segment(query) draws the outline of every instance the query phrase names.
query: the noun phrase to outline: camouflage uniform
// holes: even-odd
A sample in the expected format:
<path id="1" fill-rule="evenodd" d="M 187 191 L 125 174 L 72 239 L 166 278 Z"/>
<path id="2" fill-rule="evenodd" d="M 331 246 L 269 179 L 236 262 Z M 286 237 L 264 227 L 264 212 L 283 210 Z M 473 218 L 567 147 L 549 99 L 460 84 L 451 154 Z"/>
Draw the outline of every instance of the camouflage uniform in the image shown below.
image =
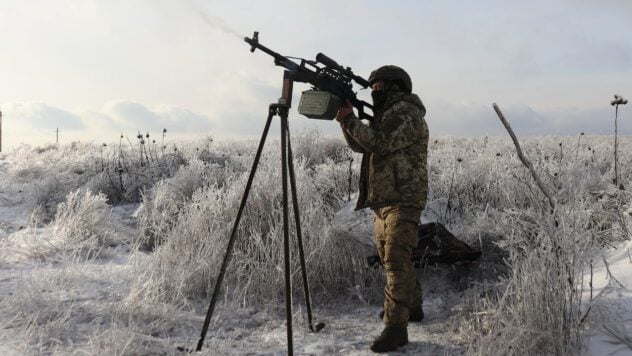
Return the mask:
<path id="1" fill-rule="evenodd" d="M 394 92 L 389 94 L 382 111 L 375 113 L 374 119 L 368 127 L 352 114 L 341 119 L 341 126 L 346 140 L 352 150 L 363 153 L 360 180 L 360 189 L 356 209 L 372 208 L 375 214 L 375 233 L 379 256 L 387 274 L 387 284 L 385 288 L 384 321 L 387 326 L 405 327 L 408 322 L 409 308 L 415 305 L 421 305 L 421 289 L 416 280 L 411 260 L 412 249 L 416 246 L 419 218 L 427 199 L 427 160 L 428 130 L 424 117 L 426 109 L 417 95 L 403 92 Z"/>

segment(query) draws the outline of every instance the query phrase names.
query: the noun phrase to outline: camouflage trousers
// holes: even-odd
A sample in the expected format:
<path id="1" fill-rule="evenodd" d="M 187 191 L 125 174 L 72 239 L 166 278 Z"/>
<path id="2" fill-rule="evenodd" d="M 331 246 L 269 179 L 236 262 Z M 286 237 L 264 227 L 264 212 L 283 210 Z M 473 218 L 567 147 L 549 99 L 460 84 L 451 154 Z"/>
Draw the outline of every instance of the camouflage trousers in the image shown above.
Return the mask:
<path id="1" fill-rule="evenodd" d="M 418 227 L 421 210 L 414 208 L 395 206 L 386 207 L 373 209 L 375 216 L 375 232 L 376 244 L 380 260 L 386 272 L 387 282 L 385 289 L 384 314 L 384 323 L 388 326 L 395 326 L 406 327 L 409 319 L 409 309 L 422 304 L 422 289 L 416 277 L 411 259 L 413 249 L 417 244 Z"/>

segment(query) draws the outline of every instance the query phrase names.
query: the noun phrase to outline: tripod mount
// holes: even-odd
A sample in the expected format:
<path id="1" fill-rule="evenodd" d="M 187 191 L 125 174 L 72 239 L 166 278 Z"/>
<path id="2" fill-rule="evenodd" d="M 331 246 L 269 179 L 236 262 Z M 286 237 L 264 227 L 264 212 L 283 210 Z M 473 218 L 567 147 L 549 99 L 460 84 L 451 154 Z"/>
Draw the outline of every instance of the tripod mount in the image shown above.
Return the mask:
<path id="1" fill-rule="evenodd" d="M 269 104 L 268 115 L 240 205 L 231 233 L 218 277 L 215 284 L 212 296 L 207 312 L 200 338 L 195 351 L 201 351 L 209 326 L 219 294 L 220 289 L 229 263 L 231 259 L 238 228 L 249 194 L 273 117 L 278 116 L 281 121 L 281 153 L 283 202 L 283 234 L 284 242 L 283 246 L 284 260 L 285 295 L 285 302 L 287 333 L 288 355 L 293 355 L 292 306 L 292 288 L 290 270 L 289 210 L 288 205 L 288 177 L 291 191 L 293 211 L 296 229 L 296 234 L 308 320 L 309 331 L 318 332 L 325 326 L 324 322 L 313 325 L 311 304 L 302 237 L 294 167 L 292 154 L 288 116 L 292 100 L 293 85 L 296 71 L 284 70 L 282 94 L 277 103 Z"/>

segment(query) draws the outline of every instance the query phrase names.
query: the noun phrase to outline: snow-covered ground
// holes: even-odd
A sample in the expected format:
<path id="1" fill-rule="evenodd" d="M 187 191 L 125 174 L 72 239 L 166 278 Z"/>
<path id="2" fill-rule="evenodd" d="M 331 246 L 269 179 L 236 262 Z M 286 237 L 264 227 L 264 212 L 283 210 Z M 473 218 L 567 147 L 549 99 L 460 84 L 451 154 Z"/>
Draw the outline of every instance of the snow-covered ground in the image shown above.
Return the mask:
<path id="1" fill-rule="evenodd" d="M 42 330 L 31 330 L 35 336 L 47 335 L 50 339 L 36 341 L 45 345 L 55 342 L 55 332 L 86 333 L 85 344 L 60 345 L 58 351 L 62 353 L 85 350 L 87 354 L 106 351 L 98 348 L 98 339 L 106 337 L 144 343 L 143 347 L 129 345 L 130 350 L 152 353 L 178 354 L 176 346 L 195 348 L 203 315 L 180 315 L 188 325 L 189 334 L 181 333 L 177 338 L 165 339 L 158 333 L 149 337 L 110 330 L 108 335 L 99 334 L 96 319 L 107 318 L 112 311 L 107 309 L 114 301 L 120 301 L 128 290 L 134 265 L 129 263 L 130 250 L 126 247 L 115 246 L 107 250 L 103 258 L 69 264 L 58 261 L 41 263 L 32 252 L 50 256 L 55 243 L 52 228 L 43 228 L 33 232 L 25 227 L 24 206 L 0 192 L 0 220 L 3 224 L 2 240 L 16 240 L 15 249 L 0 251 L 0 300 L 18 295 L 32 303 L 35 298 L 48 306 L 56 305 L 55 316 L 69 308 L 74 315 L 61 318 L 60 322 L 70 324 L 51 326 L 50 334 Z M 318 333 L 311 333 L 307 331 L 305 307 L 299 301 L 295 303 L 294 344 L 296 354 L 327 355 L 333 354 L 356 355 L 368 355 L 370 342 L 381 330 L 382 324 L 377 315 L 380 307 L 362 302 L 323 305 L 314 299 L 314 322 L 325 322 L 326 327 Z M 629 250 L 631 243 L 624 243 L 603 257 L 608 262 L 609 274 L 603 261 L 595 263 L 593 279 L 593 296 L 599 295 L 590 313 L 608 314 L 609 322 L 597 325 L 595 335 L 591 337 L 587 355 L 632 355 L 630 332 L 632 325 L 632 261 Z M 285 354 L 286 332 L 282 304 L 260 311 L 250 309 L 224 310 L 219 306 L 209 332 L 203 354 Z M 426 317 L 422 323 L 411 323 L 409 330 L 410 344 L 395 353 L 426 355 L 456 355 L 465 353 L 465 348 L 455 337 L 449 317 L 460 296 L 454 284 L 441 290 L 426 290 L 424 305 Z M 352 231 L 349 236 L 363 243 L 370 242 L 371 218 L 368 212 L 352 212 L 352 204 L 348 204 L 336 216 L 335 224 L 338 229 Z M 2 327 L 7 320 L 0 319 L 0 355 L 21 355 L 34 350 L 28 348 L 32 335 L 23 335 L 21 331 Z M 134 234 L 136 204 L 113 207 L 114 222 L 122 233 Z M 36 295 L 22 296 L 21 289 L 25 288 L 33 293 L 33 285 L 44 287 Z M 450 270 L 439 268 L 425 272 L 445 275 Z M 436 283 L 436 279 L 427 276 L 426 285 Z M 73 290 L 59 290 L 63 286 L 73 286 Z M 104 345 L 119 343 L 105 340 Z M 36 318 L 37 311 L 31 310 Z M 589 278 L 587 270 L 586 285 Z"/>
<path id="2" fill-rule="evenodd" d="M 151 335 L 143 335 L 127 328 L 109 324 L 114 303 L 122 301 L 129 290 L 134 267 L 143 256 L 134 253 L 135 263 L 130 261 L 131 252 L 127 246 L 114 246 L 103 251 L 100 258 L 68 261 L 60 254 L 53 228 L 25 229 L 25 208 L 0 191 L 0 219 L 5 227 L 1 240 L 15 242 L 3 245 L 14 247 L 0 251 L 0 301 L 16 297 L 23 301 L 24 313 L 31 312 L 33 318 L 48 319 L 57 322 L 38 329 L 28 329 L 8 327 L 10 320 L 0 319 L 0 355 L 19 355 L 40 352 L 32 347 L 39 344 L 43 353 L 107 354 L 107 346 L 128 345 L 122 349 L 112 350 L 113 354 L 178 354 L 177 347 L 195 348 L 204 316 L 188 313 L 172 316 L 181 319 L 177 324 L 183 329 L 178 333 L 157 330 Z M 306 310 L 299 300 L 294 302 L 294 350 L 296 354 L 325 355 L 337 354 L 352 355 L 368 355 L 370 344 L 384 326 L 378 316 L 380 307 L 358 299 L 354 302 L 344 301 L 324 304 L 317 300 L 313 301 L 314 322 L 324 322 L 327 326 L 318 333 L 308 332 Z M 202 354 L 254 354 L 258 355 L 281 354 L 286 353 L 286 331 L 283 304 L 277 303 L 261 310 L 248 309 L 226 310 L 219 306 L 210 328 Z M 449 318 L 452 306 L 458 302 L 459 292 L 449 285 L 440 291 L 426 290 L 424 306 L 426 317 L 422 323 L 411 323 L 409 330 L 410 344 L 400 349 L 397 353 L 428 355 L 463 355 L 464 349 L 455 338 Z M 354 213 L 350 202 L 336 217 L 336 228 L 354 232 L 349 235 L 364 243 L 371 240 L 363 235 L 370 234 L 372 217 L 366 212 Z M 131 238 L 135 227 L 134 215 L 137 205 L 131 204 L 112 208 L 113 222 L 119 232 Z M 66 338 L 78 340 L 74 345 L 60 342 Z"/>
<path id="3" fill-rule="evenodd" d="M 601 315 L 600 321 L 594 325 L 595 333 L 589 340 L 588 355 L 632 355 L 632 257 L 632 242 L 625 242 L 608 252 L 599 262 L 598 260 L 593 268 L 593 288 L 594 307 L 590 311 Z M 590 271 L 586 271 L 585 282 L 590 281 Z M 585 293 L 587 301 L 590 301 L 590 291 Z"/>
<path id="4" fill-rule="evenodd" d="M 198 340 L 208 301 L 204 297 L 214 272 L 206 258 L 216 258 L 234 216 L 234 203 L 240 196 L 253 145 L 219 146 L 213 154 L 189 146 L 190 156 L 155 152 L 139 162 L 127 162 L 126 176 L 117 175 L 120 152 L 112 150 L 105 162 L 99 148 L 80 144 L 68 147 L 49 147 L 18 151 L 14 157 L 0 154 L 0 355 L 74 354 L 79 355 L 178 355 L 177 347 L 194 348 Z M 548 246 L 546 239 L 576 237 L 574 241 L 589 242 L 591 233 L 607 245 L 625 235 L 620 229 L 630 222 L 630 210 L 619 216 L 612 204 L 629 209 L 631 198 L 608 183 L 611 171 L 606 140 L 565 138 L 564 151 L 556 139 L 535 139 L 525 145 L 532 155 L 543 156 L 537 165 L 549 185 L 556 187 L 565 204 L 560 229 L 546 210 L 536 208 L 542 200 L 524 168 L 507 153 L 513 150 L 509 142 L 482 139 L 436 140 L 431 148 L 429 171 L 433 196 L 422 220 L 440 220 L 457 236 L 484 252 L 479 262 L 470 264 L 430 266 L 417 272 L 423 280 L 425 321 L 409 325 L 409 344 L 395 353 L 435 355 L 483 354 L 468 342 L 505 347 L 504 340 L 496 344 L 488 340 L 502 332 L 506 340 L 519 339 L 524 347 L 551 349 L 557 342 L 543 335 L 550 319 L 528 318 L 531 310 L 542 312 L 547 306 L 538 305 L 540 294 L 530 292 L 527 278 L 513 284 L 528 268 L 514 275 L 508 272 L 509 250 L 517 262 L 524 262 L 521 253 Z M 307 198 L 299 202 L 305 206 L 307 234 L 332 236 L 311 247 L 311 262 L 324 273 L 330 272 L 341 281 L 325 286 L 323 280 L 312 284 L 314 321 L 327 324 L 320 333 L 309 333 L 300 284 L 294 286 L 294 350 L 296 354 L 324 355 L 336 354 L 369 355 L 369 345 L 383 328 L 379 318 L 382 274 L 370 272 L 362 259 L 372 247 L 372 217 L 370 212 L 353 212 L 353 202 L 339 203 L 353 193 L 350 182 L 357 178 L 358 160 L 351 159 L 333 144 L 326 156 L 320 137 L 295 147 L 303 156 L 297 175 Z M 241 264 L 245 253 L 262 251 L 243 249 L 230 267 L 244 268 L 234 280 L 251 281 L 247 273 L 266 271 L 273 282 L 257 280 L 254 288 L 244 288 L 242 294 L 261 293 L 266 298 L 239 300 L 219 300 L 202 354 L 285 354 L 286 338 L 283 293 L 278 289 L 281 259 L 265 254 L 266 264 Z M 588 288 L 590 269 L 583 270 L 584 287 L 581 312 L 590 311 L 580 327 L 591 336 L 584 351 L 588 355 L 632 355 L 630 331 L 632 316 L 632 258 L 627 241 L 607 249 L 594 248 L 600 256 L 594 258 L 592 299 Z M 261 216 L 278 220 L 278 192 L 272 192 L 278 173 L 277 159 L 271 153 L 265 158 L 248 214 L 251 241 L 258 243 L 265 237 L 264 252 L 281 250 L 274 242 L 279 233 L 273 224 L 260 224 Z M 342 251 L 328 251 L 337 258 L 354 252 L 357 265 L 328 268 L 314 262 L 333 247 Z M 83 220 L 39 210 L 34 203 L 69 204 L 69 198 L 77 204 L 63 209 L 80 211 L 88 217 Z M 155 227 L 165 240 L 152 252 L 133 243 L 150 236 L 142 227 Z M 120 201 L 109 206 L 103 196 L 85 194 L 89 191 L 105 191 Z M 593 248 L 584 246 L 566 255 L 589 256 Z M 153 188 L 155 196 L 139 194 L 144 183 Z M 553 254 L 544 255 L 533 257 L 535 262 L 548 262 Z M 529 309 L 518 310 L 523 297 L 530 302 Z M 629 160 L 622 163 L 622 172 L 629 172 Z M 548 303 L 560 295 L 546 295 Z M 196 246 L 210 250 L 197 254 Z M 212 243 L 195 245 L 201 238 Z M 225 295 L 240 295 L 227 289 Z M 95 236 L 78 236 L 77 231 Z M 539 335 L 532 344 L 530 335 Z M 71 196 L 78 189 L 85 193 Z M 524 320 L 531 323 L 522 330 Z"/>

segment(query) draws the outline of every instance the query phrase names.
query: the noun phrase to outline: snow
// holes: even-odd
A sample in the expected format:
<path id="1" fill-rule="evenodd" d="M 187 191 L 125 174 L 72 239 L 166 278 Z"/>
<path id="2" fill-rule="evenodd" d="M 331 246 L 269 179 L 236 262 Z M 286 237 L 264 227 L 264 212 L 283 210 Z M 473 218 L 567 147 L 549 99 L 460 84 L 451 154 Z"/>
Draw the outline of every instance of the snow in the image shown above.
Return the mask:
<path id="1" fill-rule="evenodd" d="M 632 257 L 631 252 L 632 242 L 624 242 L 604 256 L 595 266 L 593 270 L 593 296 L 601 295 L 594 304 L 593 310 L 603 315 L 603 321 L 596 325 L 596 333 L 591 336 L 588 348 L 588 355 L 632 355 Z M 588 270 L 585 280 L 587 285 L 590 278 L 590 273 Z M 589 290 L 584 297 L 589 301 Z"/>
<path id="2" fill-rule="evenodd" d="M 44 287 L 41 300 L 53 299 L 60 309 L 69 306 L 79 315 L 66 317 L 65 322 L 74 324 L 65 326 L 60 332 L 84 332 L 94 335 L 95 320 L 108 318 L 108 305 L 122 298 L 127 291 L 134 264 L 129 261 L 130 251 L 120 248 L 112 248 L 102 259 L 77 263 L 70 267 L 62 263 L 50 263 L 43 257 L 44 262 L 33 261 L 32 256 L 14 253 L 19 250 L 38 251 L 42 257 L 54 252 L 55 239 L 50 228 L 39 228 L 36 232 L 26 229 L 15 232 L 7 237 L 16 245 L 13 251 L 3 251 L 0 273 L 0 299 L 8 297 L 18 289 L 25 280 Z M 314 299 L 314 323 L 323 322 L 327 325 L 318 333 L 312 333 L 307 330 L 305 308 L 299 300 L 294 302 L 294 349 L 296 354 L 325 355 L 337 354 L 352 355 L 370 355 L 369 347 L 371 342 L 380 332 L 383 326 L 378 317 L 380 307 L 359 301 L 343 302 L 337 305 L 322 305 Z M 264 311 L 246 309 L 226 310 L 219 306 L 208 334 L 203 354 L 231 354 L 278 355 L 286 353 L 286 330 L 282 302 Z M 463 346 L 459 346 L 450 331 L 449 315 L 454 301 L 460 298 L 454 291 L 427 291 L 424 303 L 426 318 L 422 323 L 411 323 L 409 330 L 410 343 L 393 354 L 443 354 L 458 355 L 464 352 Z M 178 345 L 193 348 L 196 344 L 204 315 L 182 315 L 189 325 L 187 332 L 167 341 L 151 338 L 155 348 L 142 350 L 150 354 L 154 351 L 170 354 Z M 353 212 L 353 201 L 336 215 L 336 226 L 357 235 L 371 234 L 372 218 L 369 211 Z M 13 341 L 0 346 L 0 355 L 20 355 L 28 341 L 10 329 L 4 329 L 0 322 L 0 338 Z M 113 207 L 112 212 L 117 221 L 128 228 L 127 233 L 133 233 L 134 215 L 137 204 Z M 19 206 L 2 206 L 1 218 L 20 216 Z M 113 326 L 109 337 L 140 340 L 139 335 L 118 333 Z M 56 287 L 62 283 L 59 279 L 73 288 L 60 290 Z M 86 344 L 72 346 L 65 351 L 84 348 Z M 366 237 L 358 237 L 358 241 L 368 241 Z"/>
<path id="3" fill-rule="evenodd" d="M 25 194 L 16 190 L 0 190 L 0 355 L 47 354 L 120 354 L 143 355 L 156 354 L 175 355 L 177 346 L 193 348 L 197 342 L 203 321 L 207 301 L 191 301 L 200 305 L 181 306 L 143 303 L 143 295 L 132 295 L 130 288 L 139 268 L 151 257 L 149 252 L 133 251 L 127 243 L 105 246 L 96 259 L 64 253 L 65 241 L 56 236 L 52 225 L 35 226 L 30 222 Z M 630 355 L 632 319 L 632 259 L 629 251 L 632 245 L 627 242 L 607 251 L 595 261 L 593 273 L 593 302 L 588 291 L 584 291 L 583 309 L 592 306 L 586 321 L 586 329 L 591 333 L 586 350 L 588 355 Z M 294 350 L 296 354 L 333 355 L 370 355 L 369 345 L 384 327 L 378 317 L 380 304 L 366 301 L 356 285 L 348 285 L 350 298 L 333 302 L 313 299 L 314 323 L 323 322 L 327 325 L 320 333 L 308 332 L 306 309 L 301 300 L 301 286 L 295 286 L 294 309 Z M 455 326 L 455 321 L 468 288 L 483 276 L 486 260 L 477 265 L 449 267 L 433 266 L 418 272 L 423 280 L 425 321 L 409 325 L 410 344 L 392 354 L 465 354 L 468 350 Z M 283 300 L 272 300 L 261 308 L 229 308 L 220 300 L 204 346 L 203 355 L 232 354 L 274 355 L 286 353 L 286 329 Z M 331 228 L 341 238 L 353 239 L 359 248 L 372 252 L 373 218 L 371 210 L 354 211 L 355 202 L 352 198 L 335 215 Z M 122 241 L 131 241 L 138 234 L 137 219 L 141 210 L 140 203 L 112 206 L 110 224 Z M 421 220 L 428 223 L 445 215 L 448 201 L 438 199 L 430 202 Z M 11 167 L 0 154 L 0 175 Z M 3 307 L 14 307 L 10 318 L 2 315 Z M 590 270 L 584 276 L 586 286 L 590 279 Z"/>
<path id="4" fill-rule="evenodd" d="M 152 343 L 140 353 L 155 353 L 175 354 L 175 346 L 195 347 L 204 315 L 170 315 L 172 319 L 182 318 L 185 324 L 182 331 L 165 338 L 160 336 L 163 331 L 157 329 L 153 337 L 137 334 L 111 324 L 107 330 L 99 330 L 100 325 L 107 326 L 113 303 L 125 299 L 136 262 L 130 260 L 131 253 L 128 248 L 121 246 L 109 248 L 98 260 L 64 261 L 58 250 L 64 241 L 57 241 L 51 227 L 33 229 L 29 227 L 7 233 L 3 237 L 6 248 L 0 252 L 0 302 L 29 286 L 36 286 L 38 295 L 25 297 L 24 308 L 32 307 L 32 303 L 47 303 L 47 309 L 38 314 L 43 318 L 60 317 L 59 324 L 46 329 L 31 331 L 38 336 L 20 334 L 18 329 L 3 326 L 10 320 L 0 320 L 0 355 L 20 355 L 32 348 L 33 343 L 46 345 L 62 353 L 90 349 L 98 338 L 127 340 L 131 342 Z M 327 325 L 318 333 L 310 333 L 307 327 L 305 306 L 299 300 L 294 301 L 294 349 L 296 354 L 327 355 L 333 354 L 370 355 L 369 345 L 384 326 L 377 316 L 381 307 L 360 301 L 344 301 L 336 305 L 323 305 L 317 300 L 313 301 L 315 323 L 323 322 Z M 286 332 L 283 305 L 280 301 L 265 310 L 242 309 L 226 310 L 219 305 L 202 354 L 231 354 L 278 355 L 286 353 Z M 412 324 L 409 328 L 410 344 L 392 354 L 462 354 L 463 348 L 451 340 L 448 316 L 451 306 L 441 294 L 428 293 L 425 303 L 426 318 L 425 322 Z M 372 234 L 372 217 L 369 210 L 353 212 L 353 200 L 336 215 L 336 226 L 357 235 Z M 112 207 L 112 213 L 120 234 L 134 235 L 135 219 L 138 203 Z M 24 206 L 3 198 L 0 209 L 0 220 L 12 225 L 23 223 Z M 55 340 L 69 333 L 85 333 L 90 338 L 74 345 L 57 345 Z M 358 241 L 367 241 L 366 237 L 358 237 Z M 143 255 L 134 255 L 137 260 Z"/>

